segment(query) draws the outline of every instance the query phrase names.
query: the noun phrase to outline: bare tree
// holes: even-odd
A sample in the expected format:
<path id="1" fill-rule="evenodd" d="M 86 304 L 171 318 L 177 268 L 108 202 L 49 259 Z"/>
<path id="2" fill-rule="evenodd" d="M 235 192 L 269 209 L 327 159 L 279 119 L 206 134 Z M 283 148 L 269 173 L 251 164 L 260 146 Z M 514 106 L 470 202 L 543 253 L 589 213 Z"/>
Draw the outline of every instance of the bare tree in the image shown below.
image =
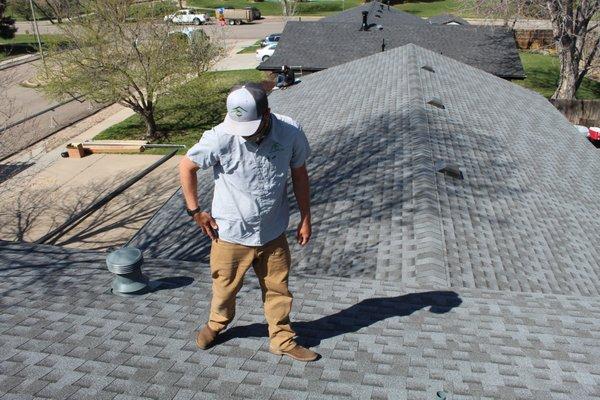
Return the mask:
<path id="1" fill-rule="evenodd" d="M 299 1 L 300 0 L 280 0 L 280 1 L 282 8 L 282 13 L 284 17 L 289 18 L 287 17 L 292 17 L 295 15 Z"/>
<path id="2" fill-rule="evenodd" d="M 218 53 L 211 50 L 218 45 L 205 36 L 202 46 L 192 46 L 188 40 L 181 40 L 174 27 L 158 18 L 130 19 L 132 0 L 83 0 L 81 4 L 82 16 L 61 27 L 61 33 L 65 38 L 69 51 L 52 47 L 47 54 L 47 67 L 40 78 L 43 83 L 43 90 L 51 96 L 57 98 L 82 96 L 89 100 L 99 103 L 117 102 L 135 111 L 146 124 L 146 139 L 155 140 L 162 137 L 155 119 L 155 107 L 161 96 L 170 87 L 183 83 L 190 74 L 204 71 Z"/>
<path id="3" fill-rule="evenodd" d="M 600 36 L 593 37 L 590 33 L 598 28 L 598 21 L 591 21 L 600 9 L 600 0 L 548 0 L 547 5 L 552 23 L 554 36 L 560 61 L 560 77 L 558 87 L 552 98 L 564 98 L 569 99 L 574 98 L 577 90 L 593 64 L 600 44 Z M 591 38 L 590 51 L 586 53 L 586 47 Z"/>
<path id="4" fill-rule="evenodd" d="M 596 33 L 600 30 L 598 20 L 600 8 L 600 0 L 503 0 L 499 1 L 489 0 L 459 0 L 465 5 L 483 16 L 490 17 L 503 18 L 506 22 L 524 18 L 542 18 L 551 20 L 554 39 L 560 63 L 560 73 L 558 86 L 551 98 L 555 99 L 573 99 L 584 78 L 595 64 L 600 43 L 600 36 Z"/>

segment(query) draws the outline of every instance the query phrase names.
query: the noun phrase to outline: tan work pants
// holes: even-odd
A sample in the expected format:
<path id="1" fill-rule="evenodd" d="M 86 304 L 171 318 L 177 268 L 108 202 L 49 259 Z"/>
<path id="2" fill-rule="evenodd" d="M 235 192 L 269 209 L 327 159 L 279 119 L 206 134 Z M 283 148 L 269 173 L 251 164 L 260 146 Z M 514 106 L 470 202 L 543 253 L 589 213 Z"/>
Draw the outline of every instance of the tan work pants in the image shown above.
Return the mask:
<path id="1" fill-rule="evenodd" d="M 210 260 L 212 279 L 212 298 L 210 315 L 208 324 L 210 328 L 216 331 L 221 331 L 231 322 L 235 314 L 235 307 L 236 295 L 242 286 L 245 273 L 252 265 L 261 285 L 264 312 L 268 325 L 271 347 L 276 350 L 288 351 L 296 345 L 294 338 L 295 334 L 290 325 L 289 316 L 292 304 L 292 296 L 288 289 L 288 279 L 291 261 L 289 248 L 285 234 L 261 247 L 247 246 L 227 242 L 217 239 L 212 241 Z"/>

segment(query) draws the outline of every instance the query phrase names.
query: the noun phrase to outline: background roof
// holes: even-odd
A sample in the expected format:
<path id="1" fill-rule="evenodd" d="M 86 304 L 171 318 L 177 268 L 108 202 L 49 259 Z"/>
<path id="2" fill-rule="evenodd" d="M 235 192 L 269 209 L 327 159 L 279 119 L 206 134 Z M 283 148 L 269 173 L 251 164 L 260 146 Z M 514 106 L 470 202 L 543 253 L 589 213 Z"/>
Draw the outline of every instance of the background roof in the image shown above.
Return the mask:
<path id="1" fill-rule="evenodd" d="M 416 25 L 384 26 L 383 31 L 373 27 L 367 32 L 359 30 L 360 26 L 317 22 L 287 22 L 280 41 L 272 57 L 259 65 L 258 70 L 278 70 L 283 65 L 301 67 L 305 70 L 322 70 L 380 52 L 384 41 L 387 50 L 411 43 L 439 53 L 504 78 L 524 78 L 524 71 L 516 47 L 512 31 L 498 27 L 442 26 L 428 24 Z"/>
<path id="2" fill-rule="evenodd" d="M 469 22 L 462 18 L 454 15 L 452 14 L 439 14 L 441 15 L 434 16 L 427 19 L 426 21 L 431 24 L 442 25 L 448 24 L 453 22 L 457 23 L 461 25 L 470 25 Z"/>
<path id="3" fill-rule="evenodd" d="M 346 23 L 354 26 L 359 29 L 362 24 L 362 12 L 365 11 L 369 12 L 367 22 L 370 24 L 387 26 L 408 24 L 412 25 L 417 24 L 426 24 L 425 20 L 417 16 L 397 9 L 376 1 L 373 1 L 368 3 L 328 16 L 319 20 L 321 22 L 325 22 Z"/>

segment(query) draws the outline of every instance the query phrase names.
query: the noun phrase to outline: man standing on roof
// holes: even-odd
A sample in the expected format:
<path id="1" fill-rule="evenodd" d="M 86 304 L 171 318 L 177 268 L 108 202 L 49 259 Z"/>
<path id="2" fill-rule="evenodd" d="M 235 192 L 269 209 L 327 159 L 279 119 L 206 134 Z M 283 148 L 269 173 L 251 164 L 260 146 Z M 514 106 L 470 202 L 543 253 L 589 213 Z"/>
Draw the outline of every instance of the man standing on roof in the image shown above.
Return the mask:
<path id="1" fill-rule="evenodd" d="M 312 361 L 318 359 L 318 354 L 295 343 L 289 316 L 292 304 L 292 296 L 288 289 L 288 279 L 291 261 L 290 252 L 285 234 L 289 221 L 289 207 L 287 199 L 287 179 L 290 168 L 294 192 L 302 218 L 297 229 L 297 242 L 304 247 L 311 238 L 309 181 L 305 162 L 310 152 L 308 141 L 300 126 L 289 117 L 270 113 L 266 91 L 258 84 L 246 84 L 232 89 L 227 99 L 227 114 L 223 122 L 205 133 L 197 144 L 190 149 L 180 163 L 180 177 L 188 213 L 206 235 L 212 239 L 210 265 L 213 283 L 211 308 L 208 322 L 196 335 L 196 345 L 204 350 L 214 344 L 217 334 L 225 329 L 234 317 L 236 295 L 242 286 L 245 273 L 252 266 L 260 282 L 265 316 L 269 327 L 270 351 L 275 354 L 288 356 L 301 361 Z M 215 185 L 211 214 L 200 207 L 197 194 L 197 170 L 213 167 Z"/>

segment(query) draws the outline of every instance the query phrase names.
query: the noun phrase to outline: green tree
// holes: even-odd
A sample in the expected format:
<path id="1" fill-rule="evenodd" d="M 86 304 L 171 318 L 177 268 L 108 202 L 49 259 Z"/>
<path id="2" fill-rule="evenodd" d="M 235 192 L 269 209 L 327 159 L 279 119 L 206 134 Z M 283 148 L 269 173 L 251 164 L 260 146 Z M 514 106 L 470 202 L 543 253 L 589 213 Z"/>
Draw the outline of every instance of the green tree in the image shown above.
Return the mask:
<path id="1" fill-rule="evenodd" d="M 6 8 L 7 4 L 7 0 L 0 0 L 0 38 L 6 39 L 10 39 L 14 37 L 16 30 L 15 24 L 15 20 L 12 18 L 4 15 Z"/>
<path id="2" fill-rule="evenodd" d="M 47 66 L 40 78 L 45 83 L 44 89 L 51 97 L 82 96 L 89 100 L 101 103 L 117 102 L 130 108 L 140 116 L 146 125 L 146 138 L 152 140 L 161 138 L 162 134 L 158 128 L 155 117 L 155 108 L 161 97 L 170 88 L 186 81 L 191 74 L 197 74 L 206 70 L 220 53 L 214 49 L 220 47 L 207 37 L 200 45 L 190 45 L 190 40 L 182 40 L 180 35 L 174 34 L 174 27 L 155 17 L 141 20 L 128 18 L 131 12 L 132 0 L 85 0 L 81 3 L 83 16 L 61 26 L 61 32 L 67 40 L 68 52 L 52 47 L 47 54 Z"/>

